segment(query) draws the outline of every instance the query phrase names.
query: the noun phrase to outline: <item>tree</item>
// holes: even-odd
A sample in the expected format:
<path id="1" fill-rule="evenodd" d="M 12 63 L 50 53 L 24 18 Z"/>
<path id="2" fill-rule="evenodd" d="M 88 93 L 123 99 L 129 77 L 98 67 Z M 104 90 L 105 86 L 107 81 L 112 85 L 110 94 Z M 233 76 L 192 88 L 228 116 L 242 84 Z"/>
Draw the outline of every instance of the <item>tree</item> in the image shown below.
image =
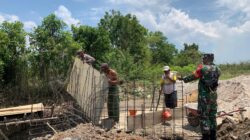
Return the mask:
<path id="1" fill-rule="evenodd" d="M 8 62 L 10 58 L 9 59 L 10 55 L 6 52 L 8 52 L 8 46 L 9 42 L 8 35 L 4 32 L 1 30 L 0 31 L 0 39 L 1 37 L 0 44 L 0 84 L 2 85 L 4 81 L 4 77 L 3 79 L 5 71 L 5 69 L 4 71 L 5 67 L 6 63 Z"/>
<path id="2" fill-rule="evenodd" d="M 108 32 L 106 31 L 102 28 L 96 28 L 88 26 L 83 26 L 83 25 L 79 27 L 72 26 L 73 37 L 75 41 L 81 44 L 81 48 L 87 53 L 94 57 L 95 57 L 97 62 L 103 62 L 105 54 L 111 49 L 109 35 L 108 37 Z"/>
<path id="3" fill-rule="evenodd" d="M 150 32 L 147 39 L 148 40 L 149 48 L 151 49 L 152 55 L 152 64 L 170 64 L 173 60 L 173 59 L 177 52 L 177 50 L 173 44 L 171 44 L 167 41 L 167 37 L 164 36 L 162 32 L 158 31 L 156 32 Z"/>
<path id="4" fill-rule="evenodd" d="M 105 29 L 109 34 L 109 39 L 110 37 L 112 47 L 120 49 L 122 51 L 126 51 L 130 53 L 134 58 L 134 63 L 138 63 L 143 64 L 151 59 L 150 54 L 150 52 L 146 44 L 146 40 L 145 36 L 147 35 L 147 30 L 140 24 L 139 23 L 136 17 L 131 15 L 132 14 L 128 14 L 124 16 L 118 11 L 116 11 L 112 10 L 110 13 L 106 12 L 104 16 L 100 21 L 101 22 L 97 25 L 101 28 Z"/>
<path id="5" fill-rule="evenodd" d="M 182 67 L 185 66 L 189 66 L 187 65 L 192 64 L 196 65 L 201 62 L 201 58 L 202 54 L 199 50 L 199 46 L 198 45 L 194 43 L 190 45 L 185 43 L 184 45 L 184 49 L 180 51 L 180 52 L 175 58 L 174 64 Z"/>
<path id="6" fill-rule="evenodd" d="M 31 60 L 32 64 L 33 68 L 32 68 L 35 75 L 38 74 L 39 78 L 44 79 L 42 80 L 48 81 L 50 77 L 50 79 L 57 78 L 61 77 L 63 79 L 65 78 L 73 57 L 71 56 L 75 55 L 76 50 L 80 48 L 79 44 L 73 40 L 72 35 L 71 33 L 65 30 L 66 26 L 66 25 L 63 21 L 59 19 L 53 14 L 51 14 L 43 19 L 42 24 L 37 27 L 34 32 L 30 34 L 31 40 L 31 53 L 32 51 Z"/>
<path id="7" fill-rule="evenodd" d="M 26 34 L 23 28 L 23 24 L 22 23 L 18 21 L 14 22 L 6 22 L 6 21 L 1 24 L 0 29 L 0 39 L 1 37 L 0 46 L 0 71 L 2 79 L 6 85 L 7 84 L 11 83 L 14 85 L 20 80 L 17 76 L 18 72 L 22 65 L 20 65 L 21 58 L 22 56 L 25 52 L 25 36 Z"/>

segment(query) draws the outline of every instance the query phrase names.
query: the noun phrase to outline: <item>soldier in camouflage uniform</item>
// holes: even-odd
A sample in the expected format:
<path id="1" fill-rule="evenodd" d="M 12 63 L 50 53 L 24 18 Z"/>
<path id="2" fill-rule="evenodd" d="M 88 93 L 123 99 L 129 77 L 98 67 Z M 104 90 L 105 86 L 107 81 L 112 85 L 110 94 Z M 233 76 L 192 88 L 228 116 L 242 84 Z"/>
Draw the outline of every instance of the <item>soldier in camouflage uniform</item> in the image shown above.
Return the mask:
<path id="1" fill-rule="evenodd" d="M 198 90 L 199 91 L 198 98 L 198 111 L 200 119 L 200 124 L 202 135 L 202 140 L 216 140 L 216 129 L 217 123 L 216 124 L 217 103 L 217 95 L 216 91 L 218 84 L 218 79 L 220 75 L 220 69 L 213 63 L 214 55 L 212 54 L 204 54 L 203 57 L 203 64 L 200 64 L 197 68 L 192 75 L 187 76 L 183 78 L 178 78 L 186 83 L 194 80 L 199 79 Z"/>

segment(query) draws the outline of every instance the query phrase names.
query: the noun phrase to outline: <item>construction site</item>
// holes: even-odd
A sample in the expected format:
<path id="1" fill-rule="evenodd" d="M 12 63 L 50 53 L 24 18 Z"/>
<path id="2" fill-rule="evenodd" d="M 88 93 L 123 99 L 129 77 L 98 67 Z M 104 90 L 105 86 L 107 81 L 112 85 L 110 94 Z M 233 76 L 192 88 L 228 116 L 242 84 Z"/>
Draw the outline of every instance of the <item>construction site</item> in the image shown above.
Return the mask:
<path id="1" fill-rule="evenodd" d="M 125 140 L 161 139 L 192 140 L 199 139 L 201 136 L 199 125 L 199 118 L 197 114 L 197 105 L 198 91 L 197 82 L 185 84 L 181 81 L 176 81 L 177 101 L 177 106 L 172 109 L 166 110 L 164 104 L 163 97 L 159 92 L 159 83 L 152 83 L 141 80 L 139 81 L 125 82 L 119 86 L 119 98 L 120 102 L 119 107 L 120 112 L 118 124 L 114 120 L 109 118 L 107 108 L 108 85 L 106 77 L 91 65 L 82 62 L 79 58 L 75 58 L 72 68 L 65 82 L 56 81 L 51 83 L 53 98 L 39 101 L 23 103 L 23 105 L 4 108 L 0 108 L 0 135 L 1 139 L 23 139 L 42 140 L 46 139 L 59 140 L 97 139 L 102 140 Z M 250 76 L 245 75 L 231 79 L 219 81 L 218 93 L 217 134 L 218 139 L 223 140 L 245 140 L 250 139 L 250 106 L 250 89 L 248 85 L 250 84 Z M 7 98 L 2 95 L 1 99 L 6 102 Z"/>
<path id="2" fill-rule="evenodd" d="M 249 55 L 250 15 L 250 0 L 211 0 L 206 1 L 192 0 L 106 0 L 102 1 L 92 0 L 0 0 L 0 140 L 250 140 L 250 59 Z"/>

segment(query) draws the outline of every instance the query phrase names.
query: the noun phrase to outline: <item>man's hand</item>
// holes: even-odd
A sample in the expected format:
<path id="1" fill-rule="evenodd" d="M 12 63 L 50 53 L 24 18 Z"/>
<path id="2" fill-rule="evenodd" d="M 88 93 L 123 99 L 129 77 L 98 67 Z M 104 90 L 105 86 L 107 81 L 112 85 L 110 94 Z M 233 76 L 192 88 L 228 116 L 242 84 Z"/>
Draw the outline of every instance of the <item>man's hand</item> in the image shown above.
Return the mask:
<path id="1" fill-rule="evenodd" d="M 159 93 L 160 94 L 162 94 L 162 90 L 160 88 Z"/>

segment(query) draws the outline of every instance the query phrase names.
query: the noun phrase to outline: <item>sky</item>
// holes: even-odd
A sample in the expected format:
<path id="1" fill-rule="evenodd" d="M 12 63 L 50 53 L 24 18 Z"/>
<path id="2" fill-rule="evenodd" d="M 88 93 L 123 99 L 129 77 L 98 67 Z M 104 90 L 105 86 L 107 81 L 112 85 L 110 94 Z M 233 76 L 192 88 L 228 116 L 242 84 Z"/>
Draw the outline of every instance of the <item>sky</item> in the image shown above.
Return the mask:
<path id="1" fill-rule="evenodd" d="M 130 13 L 136 16 L 141 24 L 150 31 L 162 31 L 167 38 L 169 42 L 175 45 L 178 50 L 183 49 L 183 44 L 186 43 L 190 44 L 195 43 L 199 45 L 201 51 L 205 53 L 215 53 L 215 63 L 236 63 L 250 61 L 250 0 L 0 0 L 0 24 L 4 21 L 8 21 L 12 22 L 17 20 L 23 22 L 25 30 L 29 32 L 39 25 L 41 24 L 42 19 L 52 13 L 56 14 L 61 19 L 68 25 L 87 25 L 96 27 L 100 19 L 104 16 L 105 12 L 112 10 L 119 10 L 123 15 Z"/>

